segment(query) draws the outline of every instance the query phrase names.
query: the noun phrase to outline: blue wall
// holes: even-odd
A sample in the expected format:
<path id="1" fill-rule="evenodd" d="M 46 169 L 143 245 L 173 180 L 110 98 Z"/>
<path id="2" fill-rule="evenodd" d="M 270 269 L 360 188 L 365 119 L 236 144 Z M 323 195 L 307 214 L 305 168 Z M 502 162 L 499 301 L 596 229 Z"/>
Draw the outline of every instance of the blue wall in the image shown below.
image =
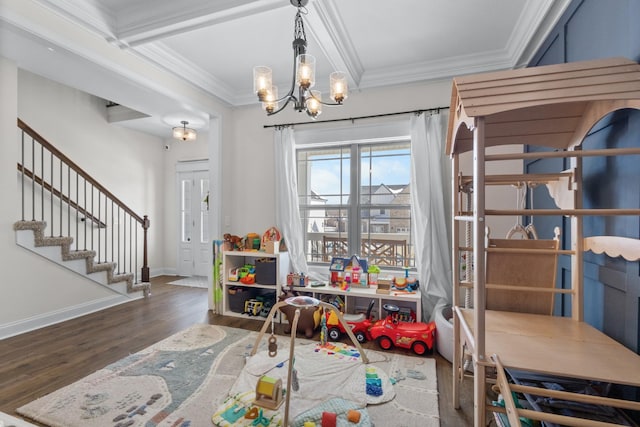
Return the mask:
<path id="1" fill-rule="evenodd" d="M 560 21 L 531 61 L 530 66 L 544 65 L 621 56 L 640 61 L 640 0 L 580 0 L 571 4 Z M 640 268 L 638 262 L 630 262 L 587 253 L 585 257 L 585 320 L 640 354 Z M 584 160 L 584 180 L 585 184 L 584 207 L 615 207 L 640 208 L 640 160 L 637 155 L 628 157 L 588 158 Z M 640 146 L 640 111 L 624 110 L 615 113 L 604 119 L 595 127 L 583 144 L 586 149 Z M 607 234 L 640 238 L 640 217 L 620 217 L 615 219 L 602 217 L 585 217 L 585 236 Z M 563 230 L 563 245 L 566 250 L 570 241 L 569 225 L 566 219 L 559 217 L 550 217 L 546 219 L 536 219 L 536 228 L 552 229 L 553 225 L 559 225 Z M 568 166 L 568 161 L 561 165 L 556 161 L 536 161 L 524 164 L 528 172 L 556 171 Z M 566 256 L 560 260 L 562 271 L 559 275 L 559 284 L 564 287 L 570 287 L 570 266 Z M 568 297 L 558 298 L 555 309 L 558 314 L 571 315 Z M 536 208 L 548 206 L 551 202 L 539 189 L 534 195 Z"/>

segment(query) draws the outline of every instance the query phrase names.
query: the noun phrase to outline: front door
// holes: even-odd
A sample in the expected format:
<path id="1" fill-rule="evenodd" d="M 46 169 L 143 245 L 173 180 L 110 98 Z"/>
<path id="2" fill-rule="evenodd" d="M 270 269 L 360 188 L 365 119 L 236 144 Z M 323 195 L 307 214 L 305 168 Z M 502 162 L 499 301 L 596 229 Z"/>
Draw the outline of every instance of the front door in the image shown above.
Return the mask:
<path id="1" fill-rule="evenodd" d="M 178 171 L 179 209 L 179 218 L 178 222 L 179 242 L 177 274 L 181 276 L 207 276 L 212 264 L 210 258 L 209 213 L 209 173 L 205 170 L 196 170 L 192 171 Z"/>

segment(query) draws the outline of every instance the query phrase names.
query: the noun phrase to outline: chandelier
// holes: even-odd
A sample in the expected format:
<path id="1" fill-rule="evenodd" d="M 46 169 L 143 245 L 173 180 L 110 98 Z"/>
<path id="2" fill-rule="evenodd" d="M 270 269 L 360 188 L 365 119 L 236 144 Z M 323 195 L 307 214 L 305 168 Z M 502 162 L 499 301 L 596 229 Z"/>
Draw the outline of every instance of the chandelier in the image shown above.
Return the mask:
<path id="1" fill-rule="evenodd" d="M 182 127 L 179 126 L 172 129 L 174 139 L 179 139 L 183 141 L 192 141 L 196 140 L 197 134 L 195 130 L 191 128 L 185 127 L 190 123 L 187 121 L 181 121 Z"/>
<path id="2" fill-rule="evenodd" d="M 284 109 L 291 101 L 298 112 L 306 111 L 308 115 L 314 119 L 322 112 L 322 105 L 341 105 L 348 95 L 347 75 L 343 72 L 337 71 L 330 74 L 330 96 L 332 103 L 322 101 L 321 91 L 311 89 L 315 84 L 315 57 L 306 53 L 307 47 L 307 41 L 302 16 L 307 13 L 306 6 L 309 0 L 290 0 L 291 4 L 298 9 L 295 18 L 293 48 L 294 53 L 293 72 L 291 87 L 286 95 L 278 99 L 278 88 L 272 84 L 272 70 L 265 66 L 256 66 L 253 71 L 254 81 L 254 91 L 268 115 L 276 114 Z M 281 101 L 285 101 L 283 105 L 279 106 Z"/>

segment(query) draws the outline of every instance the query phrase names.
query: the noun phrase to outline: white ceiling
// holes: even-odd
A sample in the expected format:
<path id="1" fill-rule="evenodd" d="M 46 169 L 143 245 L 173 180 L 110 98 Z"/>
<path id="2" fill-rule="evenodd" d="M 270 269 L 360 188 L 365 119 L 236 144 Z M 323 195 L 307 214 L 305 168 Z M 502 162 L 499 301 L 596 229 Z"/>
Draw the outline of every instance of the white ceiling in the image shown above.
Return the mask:
<path id="1" fill-rule="evenodd" d="M 286 0 L 3 0 L 0 4 L 0 54 L 17 62 L 20 67 L 145 113 L 132 117 L 121 111 L 112 119 L 145 131 L 164 136 L 168 125 L 186 118 L 205 128 L 210 111 L 191 94 L 150 78 L 141 63 L 172 76 L 199 94 L 215 98 L 223 104 L 234 107 L 257 103 L 251 87 L 253 65 L 270 65 L 281 94 L 286 92 L 291 81 L 293 28 L 296 9 Z M 349 73 L 351 91 L 450 78 L 458 75 L 525 66 L 570 0 L 309 0 L 305 22 L 309 53 L 317 57 L 317 88 L 327 93 L 329 72 L 337 69 Z"/>

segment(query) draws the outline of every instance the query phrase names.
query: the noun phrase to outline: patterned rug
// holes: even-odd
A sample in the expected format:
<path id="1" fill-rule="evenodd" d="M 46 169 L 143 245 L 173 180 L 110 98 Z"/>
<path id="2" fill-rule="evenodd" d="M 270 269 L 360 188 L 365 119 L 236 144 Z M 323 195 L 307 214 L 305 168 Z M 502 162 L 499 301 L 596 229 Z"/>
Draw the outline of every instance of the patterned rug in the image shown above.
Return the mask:
<path id="1" fill-rule="evenodd" d="M 141 426 L 204 427 L 213 426 L 212 417 L 229 396 L 244 371 L 245 364 L 257 335 L 246 330 L 210 325 L 195 325 L 187 329 L 104 368 L 79 381 L 22 406 L 16 412 L 41 423 L 54 427 L 124 427 Z M 365 407 L 373 424 L 380 426 L 439 426 L 435 360 L 428 358 L 407 356 L 367 350 L 371 364 L 386 372 L 393 383 L 394 398 L 389 402 Z M 296 364 L 299 360 L 298 343 L 305 344 L 305 340 L 296 340 Z M 287 339 L 279 337 L 279 342 L 288 347 Z M 340 351 L 333 351 L 331 357 L 340 357 Z M 261 345 L 266 352 L 267 340 L 263 339 Z M 318 345 L 307 341 L 307 346 Z"/>

